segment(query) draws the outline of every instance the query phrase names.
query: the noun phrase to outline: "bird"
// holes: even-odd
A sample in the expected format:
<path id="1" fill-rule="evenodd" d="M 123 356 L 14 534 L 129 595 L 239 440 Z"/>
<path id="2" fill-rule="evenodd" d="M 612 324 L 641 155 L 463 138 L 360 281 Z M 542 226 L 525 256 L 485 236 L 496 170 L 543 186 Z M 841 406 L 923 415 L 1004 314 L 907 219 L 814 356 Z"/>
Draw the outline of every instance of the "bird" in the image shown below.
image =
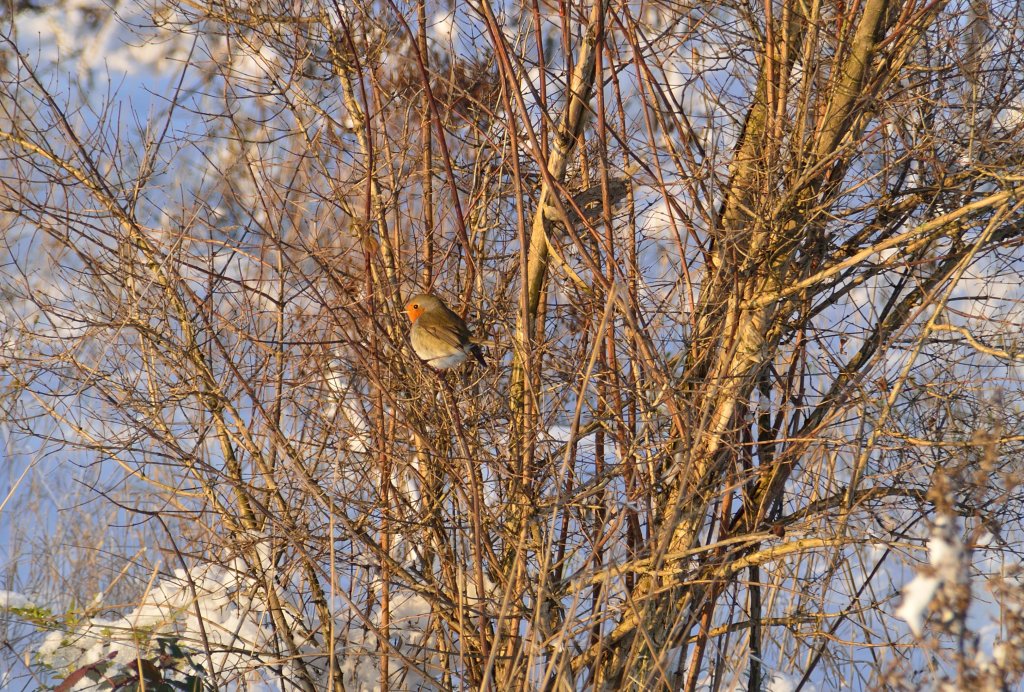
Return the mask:
<path id="1" fill-rule="evenodd" d="M 410 338 L 413 349 L 419 358 L 435 369 L 442 370 L 454 367 L 462 363 L 471 355 L 482 365 L 486 365 L 479 345 L 471 341 L 471 333 L 464 320 L 448 308 L 442 300 L 432 294 L 424 293 L 413 296 L 404 308 L 412 324 Z"/>

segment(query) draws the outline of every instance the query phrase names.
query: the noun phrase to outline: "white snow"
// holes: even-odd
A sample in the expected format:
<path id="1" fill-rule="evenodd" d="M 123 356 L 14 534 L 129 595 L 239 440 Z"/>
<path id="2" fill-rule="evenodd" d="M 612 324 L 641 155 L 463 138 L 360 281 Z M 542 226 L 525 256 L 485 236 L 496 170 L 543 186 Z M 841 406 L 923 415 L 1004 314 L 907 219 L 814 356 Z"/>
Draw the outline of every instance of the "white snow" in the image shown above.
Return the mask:
<path id="1" fill-rule="evenodd" d="M 34 608 L 35 606 L 32 600 L 20 593 L 6 590 L 0 590 L 0 610 L 4 610 L 14 608 Z"/>
<path id="2" fill-rule="evenodd" d="M 920 574 L 902 589 L 902 604 L 893 612 L 896 616 L 906 621 L 914 635 L 920 637 L 923 632 L 923 627 L 928 608 L 941 582 L 937 577 Z"/>
<path id="3" fill-rule="evenodd" d="M 453 45 L 457 40 L 459 33 L 455 20 L 455 12 L 453 10 L 445 12 L 441 12 L 435 15 L 433 19 L 429 24 L 428 35 L 443 48 Z"/>
<path id="4" fill-rule="evenodd" d="M 964 546 L 958 535 L 955 522 L 944 516 L 938 516 L 932 528 L 931 537 L 928 543 L 929 566 L 921 568 L 918 575 L 902 589 L 903 601 L 893 614 L 907 622 L 915 636 L 921 636 L 929 608 L 937 592 L 945 585 L 953 585 L 963 583 L 967 580 Z"/>

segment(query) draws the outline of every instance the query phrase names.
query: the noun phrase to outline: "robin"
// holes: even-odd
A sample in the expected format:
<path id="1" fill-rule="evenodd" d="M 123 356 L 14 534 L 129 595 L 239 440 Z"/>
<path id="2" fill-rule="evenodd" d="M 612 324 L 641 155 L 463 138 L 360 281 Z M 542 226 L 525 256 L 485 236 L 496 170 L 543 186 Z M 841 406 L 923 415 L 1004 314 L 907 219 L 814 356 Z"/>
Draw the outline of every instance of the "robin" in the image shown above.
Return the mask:
<path id="1" fill-rule="evenodd" d="M 411 298 L 404 308 L 412 323 L 410 337 L 413 349 L 418 356 L 430 366 L 437 369 L 447 369 L 462 363 L 471 355 L 482 365 L 486 365 L 479 345 L 470 341 L 470 331 L 464 320 L 446 306 L 443 301 L 431 294 L 420 294 Z"/>

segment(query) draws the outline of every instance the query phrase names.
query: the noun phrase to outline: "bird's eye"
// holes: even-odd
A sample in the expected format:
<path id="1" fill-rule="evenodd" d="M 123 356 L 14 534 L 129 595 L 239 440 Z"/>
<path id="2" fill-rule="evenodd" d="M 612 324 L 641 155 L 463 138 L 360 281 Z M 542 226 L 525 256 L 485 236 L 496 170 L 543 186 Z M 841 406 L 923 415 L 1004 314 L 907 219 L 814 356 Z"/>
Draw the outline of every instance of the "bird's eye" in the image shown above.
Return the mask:
<path id="1" fill-rule="evenodd" d="M 417 304 L 415 304 L 412 306 L 414 310 L 417 309 L 419 309 L 420 306 Z"/>

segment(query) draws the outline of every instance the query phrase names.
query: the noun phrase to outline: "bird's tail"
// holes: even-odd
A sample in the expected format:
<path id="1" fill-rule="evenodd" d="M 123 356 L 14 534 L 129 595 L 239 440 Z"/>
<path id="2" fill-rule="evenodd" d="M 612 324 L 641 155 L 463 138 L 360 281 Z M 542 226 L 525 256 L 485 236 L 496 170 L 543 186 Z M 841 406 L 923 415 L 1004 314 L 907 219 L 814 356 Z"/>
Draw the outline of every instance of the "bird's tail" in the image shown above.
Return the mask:
<path id="1" fill-rule="evenodd" d="M 481 365 L 486 366 L 487 363 L 483 356 L 482 351 L 479 345 L 473 342 L 470 346 L 470 350 L 472 354 Z"/>

